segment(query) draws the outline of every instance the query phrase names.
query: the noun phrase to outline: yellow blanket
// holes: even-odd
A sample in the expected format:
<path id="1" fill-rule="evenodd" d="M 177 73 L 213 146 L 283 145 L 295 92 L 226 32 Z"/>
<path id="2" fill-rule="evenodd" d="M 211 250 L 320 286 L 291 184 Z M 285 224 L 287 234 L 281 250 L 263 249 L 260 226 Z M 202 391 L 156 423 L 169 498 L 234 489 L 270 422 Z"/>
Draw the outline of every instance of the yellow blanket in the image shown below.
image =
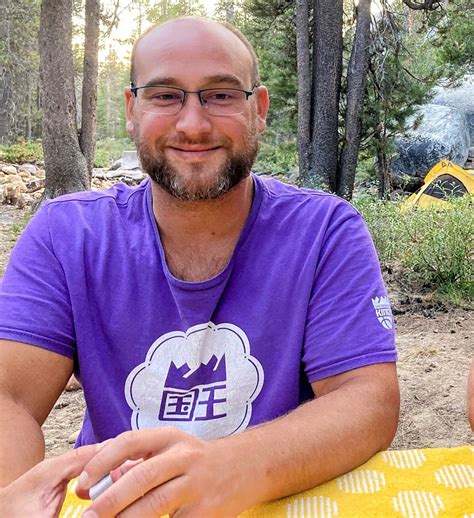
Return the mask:
<path id="1" fill-rule="evenodd" d="M 391 451 L 381 452 L 357 469 L 308 491 L 269 503 L 260 505 L 241 514 L 239 518 L 309 518 L 358 517 L 363 518 L 372 517 L 383 518 L 396 517 L 420 518 L 437 517 L 474 518 L 474 447 L 465 447 Z M 77 498 L 74 492 L 76 481 L 71 481 L 60 516 L 64 518 L 77 518 L 90 503 Z"/>

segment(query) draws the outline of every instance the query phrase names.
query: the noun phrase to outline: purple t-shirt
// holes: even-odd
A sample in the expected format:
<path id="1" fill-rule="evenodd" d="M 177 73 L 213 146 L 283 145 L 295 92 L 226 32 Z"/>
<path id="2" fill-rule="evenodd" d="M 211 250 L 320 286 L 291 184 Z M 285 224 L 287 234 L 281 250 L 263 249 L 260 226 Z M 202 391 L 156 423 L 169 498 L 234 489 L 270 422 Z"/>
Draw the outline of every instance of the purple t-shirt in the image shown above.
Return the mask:
<path id="1" fill-rule="evenodd" d="M 78 193 L 60 197 L 46 204 L 30 222 L 14 248 L 0 289 L 0 338 L 28 343 L 74 359 L 76 374 L 83 386 L 87 409 L 78 445 L 102 441 L 126 430 L 173 425 L 185 431 L 208 439 L 225 436 L 287 413 L 312 396 L 311 382 L 365 365 L 396 361 L 393 321 L 373 244 L 360 214 L 345 201 L 326 193 L 298 189 L 271 179 L 253 176 L 255 191 L 252 208 L 230 262 L 220 274 L 204 282 L 186 282 L 175 278 L 169 271 L 152 209 L 150 180 L 133 189 L 119 183 L 107 191 Z"/>

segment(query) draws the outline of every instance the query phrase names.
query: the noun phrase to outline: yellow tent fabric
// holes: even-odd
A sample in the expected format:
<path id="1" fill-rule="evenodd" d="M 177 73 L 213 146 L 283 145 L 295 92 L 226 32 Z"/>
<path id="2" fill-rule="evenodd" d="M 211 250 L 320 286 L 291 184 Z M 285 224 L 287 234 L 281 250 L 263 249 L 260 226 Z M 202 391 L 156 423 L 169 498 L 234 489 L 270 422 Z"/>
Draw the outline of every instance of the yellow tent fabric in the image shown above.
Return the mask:
<path id="1" fill-rule="evenodd" d="M 469 446 L 462 447 L 412 450 L 386 451 L 378 454 L 357 469 L 308 491 L 272 502 L 260 505 L 241 514 L 240 518 L 385 518 L 426 518 L 431 517 L 474 518 L 474 447 Z M 66 498 L 60 516 L 64 518 L 75 518 L 80 516 L 90 502 L 78 499 L 73 491 L 77 482 L 73 481 L 69 485 Z"/>
<path id="2" fill-rule="evenodd" d="M 468 193 L 474 194 L 474 172 L 466 170 L 447 160 L 442 160 L 433 167 L 425 177 L 423 186 L 404 201 L 401 207 L 402 211 L 407 210 L 415 206 L 420 207 L 433 207 L 431 206 L 446 207 L 450 205 L 446 200 L 449 196 L 461 196 Z"/>

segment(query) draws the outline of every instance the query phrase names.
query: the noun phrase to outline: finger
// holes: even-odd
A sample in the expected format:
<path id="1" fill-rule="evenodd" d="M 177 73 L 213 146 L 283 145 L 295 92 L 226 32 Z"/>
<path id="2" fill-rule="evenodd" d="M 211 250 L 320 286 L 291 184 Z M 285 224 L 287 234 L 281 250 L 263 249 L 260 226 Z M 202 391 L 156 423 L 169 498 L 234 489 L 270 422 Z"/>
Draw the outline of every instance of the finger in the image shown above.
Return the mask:
<path id="1" fill-rule="evenodd" d="M 110 476 L 111 476 L 113 482 L 115 482 L 121 478 L 123 476 L 135 466 L 143 462 L 143 459 L 140 459 L 132 461 L 127 461 L 118 468 L 110 472 Z"/>
<path id="2" fill-rule="evenodd" d="M 188 499 L 186 493 L 187 485 L 185 481 L 185 477 L 180 477 L 170 481 L 151 491 L 144 495 L 142 499 L 136 501 L 122 512 L 117 515 L 117 518 L 154 518 L 166 515 L 173 515 Z"/>
<path id="3" fill-rule="evenodd" d="M 168 482 L 183 474 L 184 470 L 184 461 L 172 451 L 168 451 L 136 465 L 132 468 L 94 501 L 91 510 L 94 510 L 99 517 L 115 516 L 120 512 L 142 498 L 143 495 Z"/>
<path id="4" fill-rule="evenodd" d="M 50 482 L 56 481 L 69 480 L 79 475 L 85 466 L 101 448 L 101 444 L 82 447 L 72 450 L 62 455 L 45 460 L 34 467 L 31 474 L 36 479 L 43 481 L 46 475 Z"/>
<path id="5" fill-rule="evenodd" d="M 126 432 L 113 439 L 87 463 L 79 479 L 78 488 L 80 492 L 87 490 L 104 476 L 119 467 L 127 460 L 136 460 L 149 457 L 167 448 L 170 444 L 175 443 L 178 438 L 182 437 L 182 433 L 175 429 L 169 428 L 164 428 L 160 429 L 154 429 Z"/>

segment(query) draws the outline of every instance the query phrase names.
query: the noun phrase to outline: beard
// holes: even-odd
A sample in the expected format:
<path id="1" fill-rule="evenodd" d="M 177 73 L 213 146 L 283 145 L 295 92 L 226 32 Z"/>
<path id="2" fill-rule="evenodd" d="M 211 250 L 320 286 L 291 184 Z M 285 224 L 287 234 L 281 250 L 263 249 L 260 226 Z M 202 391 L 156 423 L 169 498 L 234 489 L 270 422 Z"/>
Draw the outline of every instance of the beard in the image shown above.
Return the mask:
<path id="1" fill-rule="evenodd" d="M 259 149 L 257 132 L 251 128 L 245 142 L 245 148 L 233 153 L 230 149 L 230 142 L 224 142 L 220 145 L 227 151 L 227 158 L 216 170 L 213 175 L 207 174 L 207 181 L 199 181 L 206 171 L 206 165 L 199 162 L 187 164 L 187 175 L 181 173 L 171 164 L 162 151 L 164 142 L 159 138 L 152 149 L 141 137 L 135 140 L 138 155 L 143 169 L 150 177 L 157 184 L 176 199 L 183 201 L 200 201 L 216 199 L 233 188 L 249 175 Z M 185 145 L 194 145 L 215 146 L 215 144 L 206 139 L 194 140 L 181 138 L 173 140 L 172 144 L 176 146 Z"/>

